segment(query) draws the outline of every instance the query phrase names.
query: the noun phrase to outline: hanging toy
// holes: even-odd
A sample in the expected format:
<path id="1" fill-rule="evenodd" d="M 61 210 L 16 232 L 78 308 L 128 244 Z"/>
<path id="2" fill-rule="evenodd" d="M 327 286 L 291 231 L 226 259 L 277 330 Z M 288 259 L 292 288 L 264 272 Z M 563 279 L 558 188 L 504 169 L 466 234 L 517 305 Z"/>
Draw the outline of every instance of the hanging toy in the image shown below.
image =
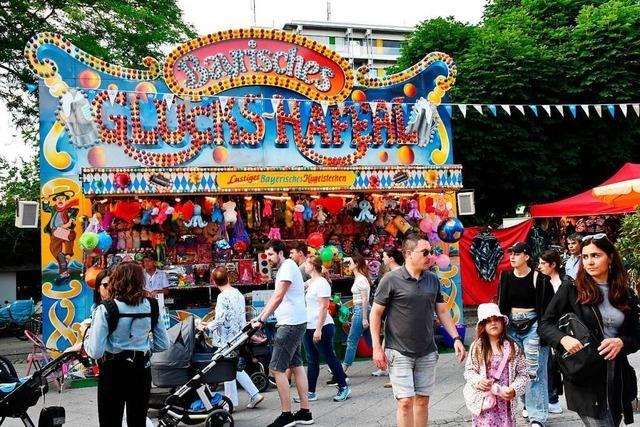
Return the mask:
<path id="1" fill-rule="evenodd" d="M 222 211 L 218 203 L 214 203 L 212 210 L 211 217 L 211 222 L 218 223 L 222 223 L 224 220 L 224 216 Z"/>
<path id="2" fill-rule="evenodd" d="M 367 222 L 375 222 L 375 216 L 370 212 L 372 205 L 366 200 L 361 200 L 358 205 L 360 209 L 360 213 L 354 218 L 355 221 L 360 222 L 366 221 Z"/>
<path id="3" fill-rule="evenodd" d="M 112 212 L 113 208 L 112 204 L 110 204 L 107 208 L 103 217 L 102 224 L 103 229 L 105 230 L 109 230 L 113 221 L 114 217 Z"/>
<path id="4" fill-rule="evenodd" d="M 204 228 L 207 224 L 202 218 L 202 209 L 200 205 L 196 203 L 197 204 L 194 204 L 193 214 L 190 220 L 186 221 L 184 225 L 189 228 L 196 226 L 194 227 Z"/>
<path id="5" fill-rule="evenodd" d="M 125 232 L 123 231 L 119 231 L 117 234 L 117 250 L 125 250 L 126 248 Z"/>
<path id="6" fill-rule="evenodd" d="M 142 205 L 142 215 L 139 223 L 142 225 L 147 225 L 151 224 L 152 215 L 154 208 L 150 201 L 145 201 Z M 156 216 L 158 211 L 159 210 L 156 210 Z"/>
<path id="7" fill-rule="evenodd" d="M 136 230 L 133 230 L 132 235 L 133 245 L 133 249 L 140 249 L 141 245 L 141 241 L 140 232 Z"/>
<path id="8" fill-rule="evenodd" d="M 299 224 L 303 223 L 304 219 L 305 206 L 302 202 L 302 200 L 298 200 L 294 208 L 293 220 L 294 222 Z"/>
<path id="9" fill-rule="evenodd" d="M 89 221 L 89 224 L 84 231 L 89 232 L 99 233 L 104 230 L 102 225 L 101 216 L 100 214 L 96 212 Z"/>
<path id="10" fill-rule="evenodd" d="M 374 197 L 373 199 L 373 203 L 374 211 L 376 214 L 380 214 L 384 212 L 385 208 L 385 204 L 382 197 Z"/>
<path id="11" fill-rule="evenodd" d="M 303 203 L 304 207 L 303 216 L 304 221 L 309 221 L 313 219 L 313 210 L 309 201 L 305 199 Z"/>
<path id="12" fill-rule="evenodd" d="M 317 205 L 316 208 L 316 213 L 315 218 L 318 222 L 320 224 L 324 224 L 325 220 L 326 222 L 327 215 L 324 211 L 322 206 L 321 205 Z"/>
<path id="13" fill-rule="evenodd" d="M 269 239 L 281 240 L 280 228 L 275 227 L 271 227 L 268 235 Z"/>
<path id="14" fill-rule="evenodd" d="M 295 205 L 292 199 L 290 198 L 286 200 L 285 207 L 285 224 L 287 228 L 291 228 L 293 225 L 293 218 L 295 209 Z"/>
<path id="15" fill-rule="evenodd" d="M 237 213 L 235 209 L 237 205 L 233 200 L 229 200 L 224 203 L 222 207 L 224 211 L 223 213 L 224 217 L 224 222 L 227 227 L 235 225 L 237 218 Z"/>
<path id="16" fill-rule="evenodd" d="M 263 219 L 264 218 L 268 218 L 272 216 L 273 215 L 272 202 L 270 199 L 265 199 L 264 202 L 264 206 L 262 214 Z"/>
<path id="17" fill-rule="evenodd" d="M 410 210 L 408 214 L 406 215 L 405 219 L 410 220 L 419 220 L 423 218 L 421 214 L 418 209 L 418 202 L 415 200 L 411 200 L 409 203 Z"/>
<path id="18" fill-rule="evenodd" d="M 254 220 L 253 216 L 254 202 L 252 198 L 247 198 L 249 199 L 245 199 L 245 209 L 247 220 L 247 225 L 250 229 L 254 227 Z"/>

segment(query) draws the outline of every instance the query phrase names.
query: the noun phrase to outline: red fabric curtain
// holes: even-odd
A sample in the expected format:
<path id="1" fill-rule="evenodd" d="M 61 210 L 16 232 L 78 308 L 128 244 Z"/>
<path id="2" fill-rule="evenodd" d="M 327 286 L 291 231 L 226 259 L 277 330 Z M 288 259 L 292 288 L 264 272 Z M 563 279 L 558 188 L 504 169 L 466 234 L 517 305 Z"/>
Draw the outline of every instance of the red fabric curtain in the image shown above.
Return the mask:
<path id="1" fill-rule="evenodd" d="M 497 294 L 497 289 L 499 278 L 501 272 L 510 268 L 509 257 L 504 255 L 498 266 L 496 274 L 493 280 L 489 282 L 481 279 L 478 273 L 473 259 L 469 251 L 473 240 L 483 229 L 483 227 L 466 227 L 462 238 L 459 242 L 461 270 L 461 279 L 464 305 L 477 305 L 483 303 L 490 302 Z M 510 247 L 518 241 L 526 241 L 528 234 L 531 229 L 533 224 L 533 220 L 529 219 L 515 226 L 503 229 L 495 229 L 491 231 L 498 241 L 503 251 Z"/>

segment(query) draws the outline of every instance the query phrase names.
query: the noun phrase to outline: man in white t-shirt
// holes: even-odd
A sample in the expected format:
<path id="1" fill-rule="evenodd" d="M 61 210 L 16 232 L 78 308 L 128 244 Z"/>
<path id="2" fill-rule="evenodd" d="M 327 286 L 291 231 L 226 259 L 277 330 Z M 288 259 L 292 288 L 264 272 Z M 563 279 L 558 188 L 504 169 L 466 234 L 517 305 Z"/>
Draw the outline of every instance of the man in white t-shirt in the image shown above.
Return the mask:
<path id="1" fill-rule="evenodd" d="M 302 361 L 301 347 L 307 324 L 303 279 L 298 265 L 292 259 L 285 259 L 286 248 L 284 243 L 279 240 L 271 240 L 265 246 L 265 253 L 272 268 L 277 269 L 274 293 L 259 316 L 251 322 L 253 327 L 261 327 L 273 312 L 277 320 L 277 329 L 273 344 L 272 356 L 269 367 L 275 378 L 281 405 L 282 412 L 269 427 L 284 427 L 299 424 L 313 424 L 312 414 L 309 409 L 307 376 Z M 285 372 L 289 368 L 295 376 L 298 394 L 301 398 L 299 410 L 294 415 L 291 411 L 290 385 Z"/>
<path id="2" fill-rule="evenodd" d="M 143 260 L 143 264 L 145 279 L 145 286 L 144 288 L 148 296 L 154 298 L 161 293 L 165 296 L 168 294 L 168 290 L 169 284 L 167 276 L 165 272 L 161 270 L 158 270 L 156 265 L 157 259 L 156 255 L 153 253 L 145 253 Z"/>

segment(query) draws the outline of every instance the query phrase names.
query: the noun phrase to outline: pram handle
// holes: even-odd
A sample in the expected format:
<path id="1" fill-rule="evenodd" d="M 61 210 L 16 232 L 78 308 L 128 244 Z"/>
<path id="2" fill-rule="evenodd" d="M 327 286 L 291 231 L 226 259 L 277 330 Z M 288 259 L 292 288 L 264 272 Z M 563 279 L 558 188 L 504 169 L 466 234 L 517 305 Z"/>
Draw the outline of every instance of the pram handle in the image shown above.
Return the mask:
<path id="1" fill-rule="evenodd" d="M 246 334 L 250 337 L 256 333 L 262 328 L 258 327 L 253 327 L 251 322 L 250 322 L 246 324 L 242 330 L 243 333 L 248 333 Z"/>

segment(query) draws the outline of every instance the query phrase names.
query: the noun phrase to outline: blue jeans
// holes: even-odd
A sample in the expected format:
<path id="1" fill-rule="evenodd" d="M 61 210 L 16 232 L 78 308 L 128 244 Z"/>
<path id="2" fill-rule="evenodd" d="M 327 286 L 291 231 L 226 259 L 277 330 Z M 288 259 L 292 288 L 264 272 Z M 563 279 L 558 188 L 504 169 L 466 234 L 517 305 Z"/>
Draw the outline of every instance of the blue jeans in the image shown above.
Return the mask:
<path id="1" fill-rule="evenodd" d="M 353 315 L 351 321 L 351 325 L 347 341 L 347 345 L 343 364 L 348 367 L 352 365 L 355 359 L 358 344 L 360 337 L 364 335 L 365 340 L 370 347 L 372 347 L 372 341 L 369 327 L 365 330 L 362 325 L 362 305 L 358 305 L 353 307 Z"/>
<path id="2" fill-rule="evenodd" d="M 524 352 L 529 374 L 532 378 L 527 387 L 524 398 L 524 402 L 528 413 L 529 421 L 537 421 L 544 424 L 548 417 L 548 386 L 547 367 L 549 347 L 540 347 L 540 339 L 537 332 L 538 322 L 536 321 L 526 333 L 515 333 L 511 328 L 507 328 L 508 335 L 524 349 Z M 529 313 L 511 314 L 510 319 L 536 318 L 534 311 Z"/>
<path id="3" fill-rule="evenodd" d="M 317 344 L 313 342 L 313 335 L 316 329 L 307 329 L 304 336 L 303 343 L 307 360 L 307 366 L 308 388 L 309 392 L 316 392 L 317 379 L 319 375 L 319 356 L 321 355 L 324 359 L 337 379 L 338 385 L 340 389 L 346 387 L 346 376 L 333 348 L 333 342 L 335 331 L 334 323 L 323 326 L 321 340 Z"/>

